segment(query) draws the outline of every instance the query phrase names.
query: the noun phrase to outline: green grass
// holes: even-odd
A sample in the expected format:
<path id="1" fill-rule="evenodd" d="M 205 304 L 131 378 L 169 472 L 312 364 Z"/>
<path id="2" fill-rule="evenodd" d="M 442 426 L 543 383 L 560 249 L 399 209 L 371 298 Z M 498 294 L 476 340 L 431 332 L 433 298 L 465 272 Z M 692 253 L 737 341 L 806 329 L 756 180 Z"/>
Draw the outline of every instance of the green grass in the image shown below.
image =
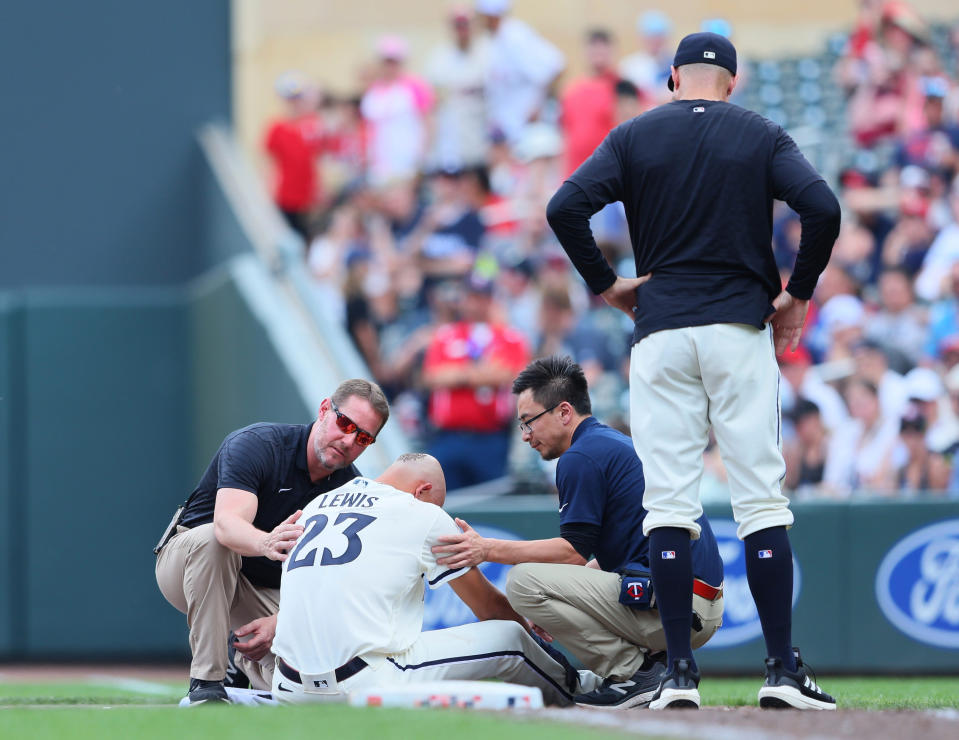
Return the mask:
<path id="1" fill-rule="evenodd" d="M 945 708 L 959 708 L 959 677 L 825 677 L 818 681 L 821 687 L 836 698 L 838 708 L 913 710 Z M 757 694 L 763 679 L 704 679 L 699 690 L 704 705 L 740 706 L 756 706 Z"/>
<path id="2" fill-rule="evenodd" d="M 146 693 L 117 685 L 116 681 L 92 679 L 86 681 L 21 684 L 0 681 L 0 707 L 32 705 L 104 705 L 116 706 L 129 705 L 168 705 L 177 703 L 184 693 L 185 687 L 184 682 L 149 682 L 158 687 L 166 685 L 169 689 L 168 693 Z"/>
<path id="3" fill-rule="evenodd" d="M 137 692 L 135 684 L 120 684 L 107 678 L 88 681 L 22 684 L 0 682 L 0 738 L 93 740 L 103 738 L 186 740 L 190 738 L 245 740 L 313 738 L 366 738 L 384 740 L 416 738 L 470 740 L 605 740 L 625 736 L 613 729 L 568 725 L 512 715 L 451 710 L 356 709 L 341 705 L 294 707 L 206 707 L 183 711 L 174 706 L 185 690 L 184 682 L 150 682 L 151 691 Z M 822 686 L 838 698 L 840 708 L 911 710 L 959 707 L 959 677 L 879 678 L 823 677 Z M 756 693 L 762 681 L 753 678 L 707 679 L 700 686 L 704 706 L 756 706 Z"/>
<path id="4" fill-rule="evenodd" d="M 114 709 L 71 708 L 40 711 L 25 708 L 0 710 L 0 738 L 69 738 L 73 740 L 108 738 L 135 738 L 139 740 L 184 740 L 188 738 L 251 740 L 311 738 L 369 738 L 379 740 L 419 738 L 469 740 L 538 740 L 623 739 L 623 733 L 490 714 L 451 710 L 355 709 L 340 704 L 308 707 L 205 707 L 188 710 L 121 707 Z"/>

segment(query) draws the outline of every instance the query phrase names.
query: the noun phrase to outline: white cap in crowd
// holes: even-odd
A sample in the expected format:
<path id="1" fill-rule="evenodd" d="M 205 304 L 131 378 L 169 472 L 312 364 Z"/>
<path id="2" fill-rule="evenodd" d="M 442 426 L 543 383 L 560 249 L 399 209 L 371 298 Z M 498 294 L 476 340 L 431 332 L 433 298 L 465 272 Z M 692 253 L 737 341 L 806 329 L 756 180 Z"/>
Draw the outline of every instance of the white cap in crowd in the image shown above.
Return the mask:
<path id="1" fill-rule="evenodd" d="M 512 4 L 512 0 L 476 0 L 475 7 L 477 12 L 484 15 L 497 16 L 501 16 L 510 10 Z"/>
<path id="2" fill-rule="evenodd" d="M 382 36 L 378 39 L 376 47 L 377 55 L 382 59 L 387 59 L 400 61 L 404 60 L 408 56 L 409 48 L 405 39 L 400 36 L 391 34 Z"/>
<path id="3" fill-rule="evenodd" d="M 822 307 L 820 314 L 823 325 L 830 334 L 843 329 L 861 326 L 864 318 L 864 307 L 862 302 L 854 296 L 846 294 L 840 294 L 829 299 Z"/>
<path id="4" fill-rule="evenodd" d="M 287 71 L 280 75 L 276 80 L 274 84 L 274 89 L 279 96 L 285 99 L 292 99 L 300 96 L 305 92 L 307 85 L 306 79 L 300 72 L 294 71 Z"/>
<path id="5" fill-rule="evenodd" d="M 538 159 L 559 156 L 563 150 L 563 142 L 561 133 L 555 126 L 542 122 L 535 122 L 527 125 L 524 129 L 514 148 L 516 157 L 526 164 Z"/>
<path id="6" fill-rule="evenodd" d="M 935 371 L 926 367 L 916 367 L 908 372 L 905 376 L 905 381 L 908 398 L 926 402 L 936 401 L 944 394 L 943 382 Z"/>

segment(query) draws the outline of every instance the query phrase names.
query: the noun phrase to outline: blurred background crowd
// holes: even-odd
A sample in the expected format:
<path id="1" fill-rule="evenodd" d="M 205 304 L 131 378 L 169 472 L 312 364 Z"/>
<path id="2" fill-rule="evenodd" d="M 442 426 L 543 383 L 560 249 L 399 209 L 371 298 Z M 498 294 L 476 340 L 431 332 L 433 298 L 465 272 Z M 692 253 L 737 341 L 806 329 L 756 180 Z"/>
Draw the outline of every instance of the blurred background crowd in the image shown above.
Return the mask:
<path id="1" fill-rule="evenodd" d="M 641 13 L 633 29 L 583 28 L 581 76 L 565 74 L 570 61 L 545 35 L 512 13 L 509 0 L 476 0 L 437 17 L 448 39 L 425 55 L 429 63 L 413 69 L 408 39 L 383 35 L 350 95 L 329 95 L 328 81 L 289 71 L 275 81 L 285 112 L 263 132 L 274 200 L 292 228 L 303 236 L 305 259 L 326 312 L 342 322 L 375 377 L 387 391 L 404 432 L 442 460 L 451 490 L 482 483 L 528 493 L 552 484 L 551 468 L 518 440 L 510 382 L 533 356 L 568 353 L 585 368 L 600 420 L 626 430 L 629 320 L 589 293 L 545 223 L 545 205 L 565 177 L 584 160 L 612 127 L 670 99 L 665 82 L 678 38 L 669 15 L 656 9 Z M 854 27 L 826 39 L 820 53 L 797 58 L 740 59 L 740 84 L 732 100 L 784 125 L 838 193 L 844 210 L 842 231 L 816 292 L 802 345 L 781 358 L 785 488 L 795 498 L 959 496 L 959 24 L 929 23 L 906 2 L 862 0 Z M 593 216 L 596 240 L 620 275 L 635 274 L 622 207 L 616 203 Z M 773 246 L 785 279 L 795 259 L 800 230 L 796 214 L 777 203 Z M 727 498 L 723 461 L 714 445 L 705 451 L 704 501 Z M 736 38 L 730 22 L 711 17 L 700 28 Z"/>

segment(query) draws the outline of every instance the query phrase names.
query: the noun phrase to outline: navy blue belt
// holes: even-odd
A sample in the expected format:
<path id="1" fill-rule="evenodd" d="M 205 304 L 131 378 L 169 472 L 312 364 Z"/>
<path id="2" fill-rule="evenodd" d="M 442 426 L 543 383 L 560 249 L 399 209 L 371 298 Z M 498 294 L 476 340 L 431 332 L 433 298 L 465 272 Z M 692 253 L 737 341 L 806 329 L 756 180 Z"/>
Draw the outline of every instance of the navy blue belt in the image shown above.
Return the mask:
<path id="1" fill-rule="evenodd" d="M 355 675 L 368 665 L 361 657 L 356 657 L 334 670 L 334 672 L 337 683 L 341 682 Z M 281 658 L 278 658 L 278 666 L 281 674 L 289 680 L 302 685 L 302 681 L 300 673 Z"/>

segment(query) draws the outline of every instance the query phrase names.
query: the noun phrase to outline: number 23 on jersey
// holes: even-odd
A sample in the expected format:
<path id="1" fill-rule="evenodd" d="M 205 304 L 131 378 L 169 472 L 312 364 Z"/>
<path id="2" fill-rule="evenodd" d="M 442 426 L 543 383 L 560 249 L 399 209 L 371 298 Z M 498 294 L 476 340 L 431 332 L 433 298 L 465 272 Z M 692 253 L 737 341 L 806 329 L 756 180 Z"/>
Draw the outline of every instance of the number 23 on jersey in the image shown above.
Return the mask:
<path id="1" fill-rule="evenodd" d="M 330 517 L 324 514 L 315 515 L 306 520 L 304 533 L 300 541 L 291 553 L 287 571 L 291 571 L 296 568 L 315 565 L 317 553 L 323 541 L 310 545 L 317 536 L 326 531 L 326 535 L 322 539 L 335 547 L 336 543 L 331 541 L 333 534 L 346 539 L 345 548 L 339 554 L 335 554 L 329 547 L 324 547 L 318 564 L 322 566 L 341 565 L 354 561 L 362 552 L 362 541 L 358 535 L 361 531 L 375 521 L 376 517 L 357 513 L 343 512 L 336 516 L 332 526 L 328 529 Z M 344 529 L 338 527 L 346 523 Z"/>

